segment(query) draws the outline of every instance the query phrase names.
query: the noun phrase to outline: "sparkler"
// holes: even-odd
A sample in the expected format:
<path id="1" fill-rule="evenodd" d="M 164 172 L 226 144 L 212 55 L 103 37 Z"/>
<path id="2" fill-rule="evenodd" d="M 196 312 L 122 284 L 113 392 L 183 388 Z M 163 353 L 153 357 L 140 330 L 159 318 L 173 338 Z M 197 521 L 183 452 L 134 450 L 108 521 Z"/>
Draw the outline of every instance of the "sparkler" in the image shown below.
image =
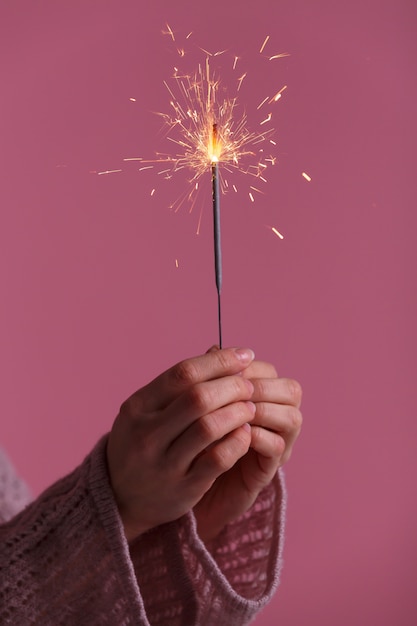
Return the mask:
<path id="1" fill-rule="evenodd" d="M 217 291 L 219 344 L 222 348 L 221 298 L 222 274 L 220 209 L 220 194 L 239 190 L 234 182 L 229 184 L 228 176 L 239 172 L 256 179 L 256 185 L 250 185 L 248 193 L 251 203 L 255 201 L 254 193 L 262 193 L 258 186 L 267 182 L 266 171 L 269 166 L 275 165 L 276 159 L 268 150 L 272 150 L 276 144 L 271 137 L 274 131 L 271 127 L 272 113 L 270 109 L 264 114 L 262 110 L 259 122 L 260 132 L 249 132 L 246 113 L 236 114 L 239 107 L 237 96 L 247 75 L 246 72 L 236 79 L 236 96 L 227 97 L 210 65 L 213 58 L 222 55 L 227 51 L 213 53 L 203 50 L 206 55 L 205 61 L 194 74 L 181 73 L 177 67 L 173 76 L 174 84 L 163 81 L 170 96 L 171 113 L 158 113 L 164 120 L 166 127 L 165 137 L 176 146 L 178 152 L 174 154 L 160 152 L 151 160 L 135 157 L 127 158 L 123 161 L 140 161 L 140 171 L 162 166 L 157 174 L 168 179 L 183 169 L 191 173 L 191 190 L 186 191 L 170 207 L 177 212 L 184 202 L 189 202 L 191 212 L 196 203 L 202 177 L 211 171 L 214 237 L 215 277 Z M 285 85 L 271 97 L 264 97 L 255 111 L 272 106 L 281 98 Z M 167 25 L 165 32 L 177 46 L 174 31 Z M 287 52 L 265 57 L 269 61 L 285 57 Z M 262 55 L 269 40 L 267 35 L 259 51 Z M 232 72 L 236 71 L 239 57 L 235 56 L 233 60 Z M 183 48 L 177 48 L 178 56 L 183 58 L 185 53 Z M 103 175 L 121 170 L 107 170 Z M 276 229 L 272 229 L 278 236 L 283 237 Z M 153 187 L 151 194 L 156 193 Z"/>
<path id="2" fill-rule="evenodd" d="M 231 98 L 225 96 L 217 76 L 212 72 L 210 62 L 213 57 L 221 56 L 225 51 L 213 54 L 204 51 L 207 55 L 205 61 L 193 75 L 181 74 L 177 68 L 173 77 L 174 85 L 164 82 L 170 96 L 171 113 L 160 113 L 166 125 L 166 138 L 180 149 L 176 154 L 159 153 L 154 161 L 140 159 L 141 170 L 160 164 L 167 164 L 158 173 L 168 179 L 181 170 L 191 171 L 191 189 L 174 202 L 171 208 L 177 212 L 185 201 L 190 202 L 190 212 L 195 205 L 200 187 L 200 179 L 211 170 L 212 190 L 215 278 L 217 292 L 219 344 L 222 348 L 222 325 L 221 306 L 222 272 L 220 209 L 220 194 L 232 190 L 237 191 L 237 185 L 228 183 L 228 176 L 238 172 L 249 175 L 257 180 L 258 185 L 266 183 L 265 170 L 276 162 L 276 157 L 267 151 L 277 145 L 271 138 L 274 130 L 270 125 L 273 113 L 261 114 L 260 132 L 249 132 L 246 113 L 236 116 L 238 105 L 237 95 Z M 286 87 L 284 86 L 272 97 L 265 97 L 257 107 L 257 111 L 278 101 Z M 262 193 L 257 186 L 251 185 L 248 192 L 251 202 L 255 201 L 253 192 Z M 246 72 L 237 79 L 236 93 L 240 91 Z M 234 57 L 233 72 L 236 68 L 238 57 Z M 168 29 L 168 34 L 172 33 L 172 29 Z M 180 56 L 184 56 L 181 49 Z"/>

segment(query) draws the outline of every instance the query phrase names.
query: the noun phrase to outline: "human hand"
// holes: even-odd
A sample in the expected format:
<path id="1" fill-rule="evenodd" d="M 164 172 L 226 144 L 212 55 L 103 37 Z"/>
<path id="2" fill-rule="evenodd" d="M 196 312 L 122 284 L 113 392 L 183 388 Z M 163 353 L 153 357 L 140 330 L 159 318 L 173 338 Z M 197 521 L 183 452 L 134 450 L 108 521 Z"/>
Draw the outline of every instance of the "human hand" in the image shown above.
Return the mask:
<path id="1" fill-rule="evenodd" d="M 256 406 L 249 401 L 254 391 L 254 385 L 247 376 L 240 375 L 254 358 L 251 350 L 226 349 L 183 361 L 168 370 L 146 386 L 135 393 L 123 403 L 108 439 L 107 458 L 111 484 L 128 540 L 158 525 L 176 519 L 194 507 L 222 474 L 229 471 L 248 450 L 251 440 L 249 422 L 253 420 Z"/>
<path id="2" fill-rule="evenodd" d="M 251 381 L 254 386 L 254 392 L 251 398 L 256 407 L 255 417 L 251 422 L 251 445 L 249 451 L 229 470 L 220 475 L 209 490 L 194 508 L 199 533 L 204 542 L 212 539 L 221 531 L 224 526 L 248 510 L 260 493 L 272 480 L 278 468 L 289 459 L 296 439 L 300 433 L 302 419 L 300 411 L 301 395 L 301 387 L 296 381 L 278 377 L 274 367 L 266 362 L 254 361 L 242 373 L 242 377 Z"/>

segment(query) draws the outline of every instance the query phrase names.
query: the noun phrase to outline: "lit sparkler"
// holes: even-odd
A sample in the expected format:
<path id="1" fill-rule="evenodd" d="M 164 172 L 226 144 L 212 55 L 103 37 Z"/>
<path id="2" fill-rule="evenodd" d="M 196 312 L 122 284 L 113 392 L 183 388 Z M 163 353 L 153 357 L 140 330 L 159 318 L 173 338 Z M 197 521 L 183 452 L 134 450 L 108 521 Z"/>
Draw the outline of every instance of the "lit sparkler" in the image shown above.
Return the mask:
<path id="1" fill-rule="evenodd" d="M 274 149 L 276 144 L 271 137 L 275 129 L 271 128 L 272 110 L 260 113 L 261 118 L 258 123 L 261 131 L 251 132 L 248 127 L 246 112 L 237 115 L 239 108 L 237 96 L 247 75 L 245 71 L 236 81 L 235 97 L 226 97 L 217 75 L 212 71 L 210 61 L 222 55 L 227 51 L 213 53 L 203 50 L 206 55 L 205 61 L 194 74 L 182 74 L 177 67 L 170 82 L 163 81 L 170 97 L 170 113 L 158 113 L 163 119 L 166 126 L 165 138 L 176 146 L 177 154 L 157 152 L 156 159 L 149 160 L 138 157 L 125 158 L 124 161 L 139 161 L 141 171 L 162 165 L 156 173 L 168 179 L 180 171 L 185 170 L 192 173 L 189 179 L 191 187 L 171 206 L 176 212 L 185 201 L 189 203 L 191 211 L 195 205 L 200 187 L 200 179 L 210 171 L 212 180 L 212 190 L 214 233 L 215 273 L 218 300 L 219 343 L 222 347 L 221 304 L 222 272 L 220 210 L 220 192 L 225 193 L 229 190 L 237 191 L 237 185 L 228 181 L 228 176 L 238 172 L 251 176 L 257 180 L 257 186 L 250 185 L 248 193 L 251 202 L 255 201 L 254 192 L 262 193 L 258 185 L 267 182 L 266 171 L 268 167 L 275 164 L 277 158 L 268 151 Z M 287 86 L 283 86 L 275 95 L 263 98 L 256 110 L 270 107 L 280 99 Z M 168 24 L 165 32 L 177 46 L 175 33 Z M 287 52 L 265 57 L 270 61 L 287 56 Z M 269 41 L 268 35 L 258 51 L 262 54 Z M 232 72 L 236 70 L 239 57 L 233 56 Z M 179 58 L 185 57 L 184 49 L 177 48 Z M 109 170 L 100 173 L 113 173 Z M 152 189 L 151 196 L 156 192 Z"/>
<path id="2" fill-rule="evenodd" d="M 239 172 L 257 179 L 258 185 L 266 182 L 266 169 L 277 161 L 269 151 L 276 145 L 271 137 L 274 131 L 271 127 L 272 114 L 271 110 L 261 116 L 259 123 L 260 131 L 252 133 L 248 128 L 246 112 L 237 117 L 238 103 L 237 96 L 225 97 L 218 78 L 211 70 L 210 59 L 222 55 L 224 51 L 214 54 L 204 51 L 207 55 L 205 61 L 193 75 L 181 74 L 176 67 L 171 83 L 164 82 L 170 97 L 171 113 L 160 113 L 166 125 L 166 138 L 179 148 L 176 154 L 157 153 L 157 158 L 152 161 L 141 159 L 141 170 L 160 164 L 166 164 L 158 173 L 169 178 L 183 169 L 191 173 L 189 190 L 173 203 L 172 207 L 176 212 L 184 201 L 189 201 L 191 211 L 195 205 L 202 177 L 211 170 L 214 232 L 215 275 L 218 300 L 219 345 L 222 346 L 221 301 L 222 273 L 220 211 L 220 192 L 226 193 L 230 189 L 237 191 L 236 185 L 228 183 L 228 175 Z M 257 105 L 257 110 L 272 105 L 279 100 L 286 85 L 271 97 L 267 96 Z M 248 192 L 251 202 L 255 201 L 253 192 L 262 193 L 258 187 L 251 185 Z M 246 72 L 236 79 L 236 94 L 240 91 Z M 232 68 L 236 69 L 238 57 L 234 56 Z M 173 38 L 173 31 L 167 26 L 167 33 Z M 268 37 L 262 45 L 261 52 L 267 43 Z"/>

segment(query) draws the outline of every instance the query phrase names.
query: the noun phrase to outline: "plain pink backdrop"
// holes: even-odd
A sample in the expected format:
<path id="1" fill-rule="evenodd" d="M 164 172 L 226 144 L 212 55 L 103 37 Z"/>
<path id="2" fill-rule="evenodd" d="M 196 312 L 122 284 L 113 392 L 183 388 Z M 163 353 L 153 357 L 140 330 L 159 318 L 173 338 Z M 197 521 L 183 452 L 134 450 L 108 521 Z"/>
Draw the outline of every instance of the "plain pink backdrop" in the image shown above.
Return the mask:
<path id="1" fill-rule="evenodd" d="M 210 204 L 206 202 L 200 235 L 195 235 L 199 211 L 173 213 L 167 206 L 183 189 L 181 179 L 166 183 L 123 163 L 122 157 L 152 155 L 161 136 L 161 119 L 152 113 L 169 107 L 164 82 L 178 61 L 169 38 L 160 34 L 167 21 L 182 37 L 192 30 L 190 60 L 199 57 L 197 47 L 239 54 L 241 67 L 248 72 L 245 106 L 254 111 L 262 96 L 289 85 L 274 110 L 278 163 L 269 173 L 267 193 L 252 204 L 245 193 L 227 195 L 222 201 L 224 262 L 223 308 L 225 344 L 252 346 L 260 358 L 273 361 L 281 374 L 298 378 L 304 386 L 304 431 L 287 470 L 289 502 L 285 566 L 280 591 L 255 623 L 260 626 L 411 626 L 416 623 L 415 572 L 417 563 L 416 440 L 416 159 L 416 7 L 408 0 L 287 0 L 180 2 L 3 0 L 0 7 L 0 263 L 1 442 L 36 493 L 81 461 L 101 434 L 108 430 L 123 398 L 171 364 L 206 349 L 217 340 Z M 268 52 L 292 54 L 260 69 L 259 45 L 269 33 Z M 122 167 L 124 172 L 101 177 L 91 172 Z M 269 231 L 272 224 L 286 235 L 282 241 Z M 304 170 L 313 178 L 309 184 L 301 175 Z"/>

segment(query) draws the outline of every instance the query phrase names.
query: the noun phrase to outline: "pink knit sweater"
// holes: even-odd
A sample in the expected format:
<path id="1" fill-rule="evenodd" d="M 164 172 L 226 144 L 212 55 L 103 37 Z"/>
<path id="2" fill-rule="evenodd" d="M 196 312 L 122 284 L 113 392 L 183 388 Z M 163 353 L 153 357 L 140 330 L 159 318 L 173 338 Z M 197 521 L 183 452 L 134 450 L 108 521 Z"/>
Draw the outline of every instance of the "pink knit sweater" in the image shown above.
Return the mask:
<path id="1" fill-rule="evenodd" d="M 250 511 L 225 529 L 215 542 L 207 546 L 199 539 L 193 514 L 188 514 L 176 521 L 154 528 L 128 546 L 109 484 L 105 458 L 106 438 L 103 438 L 77 469 L 53 485 L 35 501 L 15 515 L 28 501 L 28 493 L 23 484 L 15 475 L 5 456 L 0 452 L 0 624 L 18 626 L 40 625 L 45 626 L 146 626 L 239 626 L 250 623 L 271 597 L 277 585 L 281 559 L 285 494 L 281 475 L 264 491 Z"/>

